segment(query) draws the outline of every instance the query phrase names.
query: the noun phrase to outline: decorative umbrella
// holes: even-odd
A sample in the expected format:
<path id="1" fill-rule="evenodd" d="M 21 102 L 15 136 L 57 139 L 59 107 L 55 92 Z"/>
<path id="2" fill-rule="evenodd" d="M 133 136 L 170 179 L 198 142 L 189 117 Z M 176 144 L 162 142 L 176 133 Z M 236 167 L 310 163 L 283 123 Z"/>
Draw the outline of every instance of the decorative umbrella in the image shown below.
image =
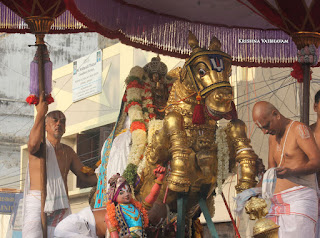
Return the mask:
<path id="1" fill-rule="evenodd" d="M 53 33 L 68 33 L 73 32 L 88 31 L 88 29 L 74 19 L 70 13 L 66 12 L 65 3 L 61 0 L 50 1 L 48 0 L 23 0 L 19 1 L 11 0 L 0 0 L 0 32 L 21 33 L 30 32 L 35 34 L 37 50 L 35 58 L 31 64 L 30 77 L 30 91 L 31 95 L 27 99 L 29 103 L 37 104 L 37 96 L 42 92 L 46 92 L 46 99 L 49 104 L 52 99 L 50 95 L 51 87 L 52 64 L 50 61 L 44 40 L 44 36 L 49 32 L 52 25 L 53 25 Z M 41 151 L 40 162 L 41 197 L 41 220 L 43 233 L 43 237 L 47 238 L 47 218 L 44 212 L 44 207 L 46 196 L 46 148 L 45 143 L 42 143 L 40 150 Z M 44 131 L 43 135 L 43 141 L 46 140 Z"/>

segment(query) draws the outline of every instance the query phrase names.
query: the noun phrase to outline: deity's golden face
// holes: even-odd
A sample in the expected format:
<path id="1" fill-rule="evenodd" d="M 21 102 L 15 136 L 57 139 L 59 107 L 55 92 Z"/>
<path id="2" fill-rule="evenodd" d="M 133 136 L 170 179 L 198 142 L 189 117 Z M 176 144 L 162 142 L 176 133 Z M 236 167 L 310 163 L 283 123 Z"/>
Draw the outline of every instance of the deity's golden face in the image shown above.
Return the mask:
<path id="1" fill-rule="evenodd" d="M 200 90 L 204 89 L 208 87 L 213 84 L 224 82 L 229 83 L 229 76 L 231 72 L 231 62 L 226 60 L 222 57 L 213 57 L 209 55 L 202 55 L 192 60 L 194 61 L 190 64 L 193 75 L 199 86 Z M 204 96 L 205 100 L 205 104 L 209 112 L 213 114 L 224 114 L 232 110 L 231 103 L 233 99 L 233 93 L 231 87 L 219 87 L 209 92 Z"/>

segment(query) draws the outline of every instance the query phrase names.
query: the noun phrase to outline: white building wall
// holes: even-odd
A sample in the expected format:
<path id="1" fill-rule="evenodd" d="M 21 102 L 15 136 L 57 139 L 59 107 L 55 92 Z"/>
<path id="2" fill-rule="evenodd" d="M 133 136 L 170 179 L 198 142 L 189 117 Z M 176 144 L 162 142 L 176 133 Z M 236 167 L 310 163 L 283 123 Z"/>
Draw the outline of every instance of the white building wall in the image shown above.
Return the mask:
<path id="1" fill-rule="evenodd" d="M 33 111 L 34 107 L 25 103 L 25 99 L 29 94 L 29 69 L 36 50 L 36 46 L 27 47 L 35 43 L 35 37 L 31 34 L 8 34 L 2 33 L 0 36 L 0 133 L 0 187 L 19 188 L 19 179 L 20 146 L 27 142 L 28 136 L 33 123 Z M 54 69 L 58 68 L 94 51 L 100 48 L 104 48 L 113 42 L 103 37 L 96 33 L 79 33 L 73 34 L 46 35 L 45 40 L 50 52 L 50 56 Z"/>

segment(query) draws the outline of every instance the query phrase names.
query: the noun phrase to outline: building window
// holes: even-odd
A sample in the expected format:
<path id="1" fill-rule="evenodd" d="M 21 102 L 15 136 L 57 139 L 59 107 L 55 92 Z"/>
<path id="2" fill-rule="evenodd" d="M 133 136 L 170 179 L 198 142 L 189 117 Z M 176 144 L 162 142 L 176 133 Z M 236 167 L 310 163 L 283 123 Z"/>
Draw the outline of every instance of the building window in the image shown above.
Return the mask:
<path id="1" fill-rule="evenodd" d="M 107 138 L 112 131 L 114 123 L 96 128 L 90 130 L 84 131 L 77 135 L 77 153 L 79 158 L 82 162 L 85 165 L 92 168 L 95 168 L 95 164 L 100 160 L 101 154 L 101 150 L 104 143 Z M 77 188 L 85 188 L 90 187 L 89 185 L 77 178 Z"/>

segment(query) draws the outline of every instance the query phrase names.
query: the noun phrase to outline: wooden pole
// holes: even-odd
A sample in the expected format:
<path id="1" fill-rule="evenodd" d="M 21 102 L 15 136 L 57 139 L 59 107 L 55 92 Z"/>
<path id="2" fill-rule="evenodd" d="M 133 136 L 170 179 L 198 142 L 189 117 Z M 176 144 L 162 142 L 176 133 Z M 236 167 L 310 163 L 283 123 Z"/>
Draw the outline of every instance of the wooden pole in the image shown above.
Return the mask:
<path id="1" fill-rule="evenodd" d="M 309 126 L 309 122 L 310 94 L 310 67 L 312 63 L 312 62 L 308 63 L 302 63 L 303 74 L 302 95 L 300 103 L 300 121 L 308 126 Z M 300 31 L 299 32 L 295 32 L 291 34 L 293 42 L 296 44 L 298 50 L 302 49 L 306 46 L 314 45 L 317 49 L 320 45 L 320 33 L 316 32 L 312 32 Z"/>
<path id="2" fill-rule="evenodd" d="M 38 55 L 38 69 L 39 91 L 40 94 L 45 91 L 45 79 L 44 64 L 43 57 L 45 49 L 44 37 L 46 33 L 48 33 L 54 21 L 53 17 L 31 16 L 26 18 L 25 17 L 25 21 L 28 25 L 31 31 L 36 37 L 36 43 Z M 47 238 L 47 217 L 44 211 L 45 204 L 47 192 L 46 186 L 47 184 L 46 161 L 46 142 L 45 129 L 42 137 L 43 144 L 42 142 L 40 149 L 40 179 L 41 187 L 40 185 L 41 195 L 41 223 L 43 234 L 43 238 Z M 45 120 L 44 122 L 43 122 L 45 127 Z"/>
<path id="3" fill-rule="evenodd" d="M 45 129 L 42 136 L 43 140 L 42 138 L 43 143 L 41 144 L 40 151 L 41 155 L 40 156 L 40 175 L 41 187 L 40 185 L 41 193 L 41 222 L 43 234 L 43 238 L 47 238 L 47 217 L 45 212 L 44 211 L 45 204 L 47 192 L 46 186 L 47 184 L 46 160 L 46 140 Z M 45 48 L 44 41 L 44 34 L 36 34 L 36 44 L 38 48 L 37 50 L 38 52 L 38 70 L 39 90 L 39 94 L 40 94 L 45 91 L 45 81 L 44 83 L 45 76 L 44 67 L 43 56 Z M 45 127 L 45 121 L 43 121 L 44 125 L 44 129 Z"/>
<path id="4" fill-rule="evenodd" d="M 302 64 L 303 74 L 303 86 L 302 84 L 303 92 L 302 101 L 300 111 L 300 121 L 308 126 L 309 126 L 309 117 L 310 99 L 310 64 Z"/>

